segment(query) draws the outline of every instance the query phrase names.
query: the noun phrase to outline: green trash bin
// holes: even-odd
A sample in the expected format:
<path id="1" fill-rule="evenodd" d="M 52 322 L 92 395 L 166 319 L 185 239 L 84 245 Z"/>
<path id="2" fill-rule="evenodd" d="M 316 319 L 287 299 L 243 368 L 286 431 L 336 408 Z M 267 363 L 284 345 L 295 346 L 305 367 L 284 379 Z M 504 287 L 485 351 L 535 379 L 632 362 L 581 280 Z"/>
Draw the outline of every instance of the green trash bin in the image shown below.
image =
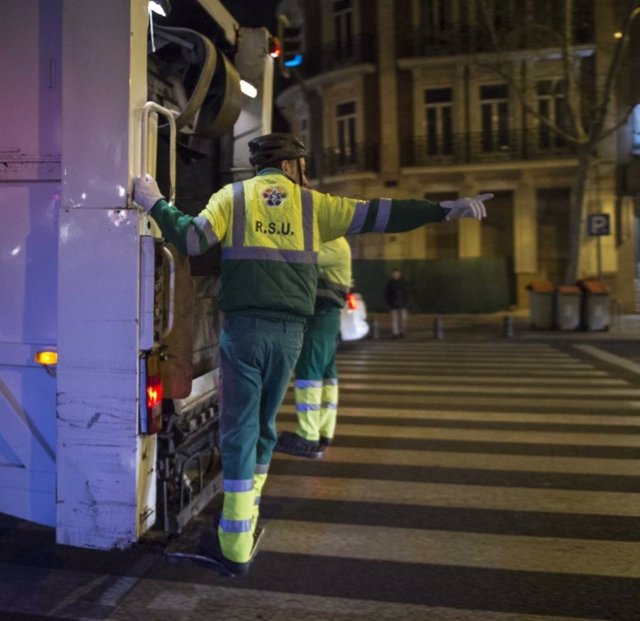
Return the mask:
<path id="1" fill-rule="evenodd" d="M 606 284 L 599 280 L 595 279 L 585 279 L 578 282 L 582 292 L 582 328 L 586 331 L 605 331 L 609 329 L 610 323 L 610 299 L 609 290 Z"/>
<path id="2" fill-rule="evenodd" d="M 563 285 L 556 288 L 555 309 L 555 325 L 558 330 L 567 331 L 574 331 L 580 329 L 581 323 L 582 291 L 580 287 L 573 285 Z"/>
<path id="3" fill-rule="evenodd" d="M 530 324 L 532 329 L 552 330 L 554 322 L 553 306 L 555 286 L 549 281 L 538 280 L 530 282 L 527 286 L 530 298 Z"/>

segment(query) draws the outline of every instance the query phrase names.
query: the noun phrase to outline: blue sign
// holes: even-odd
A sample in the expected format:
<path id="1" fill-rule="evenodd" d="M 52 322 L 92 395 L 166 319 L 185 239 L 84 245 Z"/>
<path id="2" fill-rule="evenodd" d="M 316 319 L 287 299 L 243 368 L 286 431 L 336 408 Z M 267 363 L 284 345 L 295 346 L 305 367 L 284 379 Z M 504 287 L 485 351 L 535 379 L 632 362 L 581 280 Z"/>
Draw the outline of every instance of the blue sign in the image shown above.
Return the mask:
<path id="1" fill-rule="evenodd" d="M 610 227 L 610 214 L 590 214 L 588 217 L 588 236 L 607 236 L 611 234 Z"/>

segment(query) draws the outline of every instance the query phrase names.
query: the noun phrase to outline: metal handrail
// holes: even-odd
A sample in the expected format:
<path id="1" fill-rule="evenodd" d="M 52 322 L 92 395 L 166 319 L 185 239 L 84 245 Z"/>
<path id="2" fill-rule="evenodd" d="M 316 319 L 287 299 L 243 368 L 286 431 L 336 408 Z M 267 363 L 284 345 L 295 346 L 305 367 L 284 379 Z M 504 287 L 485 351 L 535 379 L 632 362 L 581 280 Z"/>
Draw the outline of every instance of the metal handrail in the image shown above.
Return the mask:
<path id="1" fill-rule="evenodd" d="M 169 276 L 169 286 L 168 297 L 169 301 L 168 316 L 164 330 L 161 337 L 162 341 L 166 339 L 172 331 L 174 326 L 175 310 L 175 293 L 176 289 L 175 284 L 175 276 L 176 272 L 175 265 L 175 261 L 173 256 L 169 249 L 163 245 L 162 250 L 165 257 L 168 262 Z"/>
<path id="2" fill-rule="evenodd" d="M 151 113 L 154 112 L 163 116 L 168 120 L 170 129 L 169 148 L 169 181 L 170 185 L 169 192 L 169 201 L 172 205 L 175 201 L 176 185 L 176 155 L 177 133 L 175 115 L 172 111 L 152 101 L 148 101 L 144 105 L 142 109 L 141 130 L 142 134 L 141 139 L 141 149 L 140 176 L 143 177 L 148 172 L 149 140 L 148 132 L 149 130 L 149 118 Z"/>

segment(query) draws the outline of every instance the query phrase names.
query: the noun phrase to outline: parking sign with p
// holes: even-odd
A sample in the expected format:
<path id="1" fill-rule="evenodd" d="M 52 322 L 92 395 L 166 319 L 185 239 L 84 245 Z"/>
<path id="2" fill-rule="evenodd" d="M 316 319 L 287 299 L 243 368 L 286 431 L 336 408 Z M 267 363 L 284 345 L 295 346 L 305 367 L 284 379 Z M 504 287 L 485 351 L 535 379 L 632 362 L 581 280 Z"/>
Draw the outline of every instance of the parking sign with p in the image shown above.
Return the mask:
<path id="1" fill-rule="evenodd" d="M 610 235 L 610 214 L 590 214 L 587 221 L 588 227 L 588 236 L 605 236 Z"/>

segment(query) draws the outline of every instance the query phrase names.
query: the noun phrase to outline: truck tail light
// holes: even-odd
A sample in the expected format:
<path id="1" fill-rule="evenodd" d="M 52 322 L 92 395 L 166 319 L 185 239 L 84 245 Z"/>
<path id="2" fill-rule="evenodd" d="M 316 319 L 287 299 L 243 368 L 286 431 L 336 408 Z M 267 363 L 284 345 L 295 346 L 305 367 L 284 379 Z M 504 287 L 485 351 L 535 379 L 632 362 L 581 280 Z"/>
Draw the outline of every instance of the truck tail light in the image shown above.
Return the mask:
<path id="1" fill-rule="evenodd" d="M 143 386 L 144 390 L 145 407 L 142 408 L 141 433 L 154 434 L 161 430 L 162 426 L 162 407 L 163 391 L 158 356 L 151 355 L 145 359 L 145 381 Z"/>
<path id="2" fill-rule="evenodd" d="M 353 293 L 348 293 L 347 296 L 347 308 L 350 310 L 356 310 L 358 305 L 356 295 Z"/>

